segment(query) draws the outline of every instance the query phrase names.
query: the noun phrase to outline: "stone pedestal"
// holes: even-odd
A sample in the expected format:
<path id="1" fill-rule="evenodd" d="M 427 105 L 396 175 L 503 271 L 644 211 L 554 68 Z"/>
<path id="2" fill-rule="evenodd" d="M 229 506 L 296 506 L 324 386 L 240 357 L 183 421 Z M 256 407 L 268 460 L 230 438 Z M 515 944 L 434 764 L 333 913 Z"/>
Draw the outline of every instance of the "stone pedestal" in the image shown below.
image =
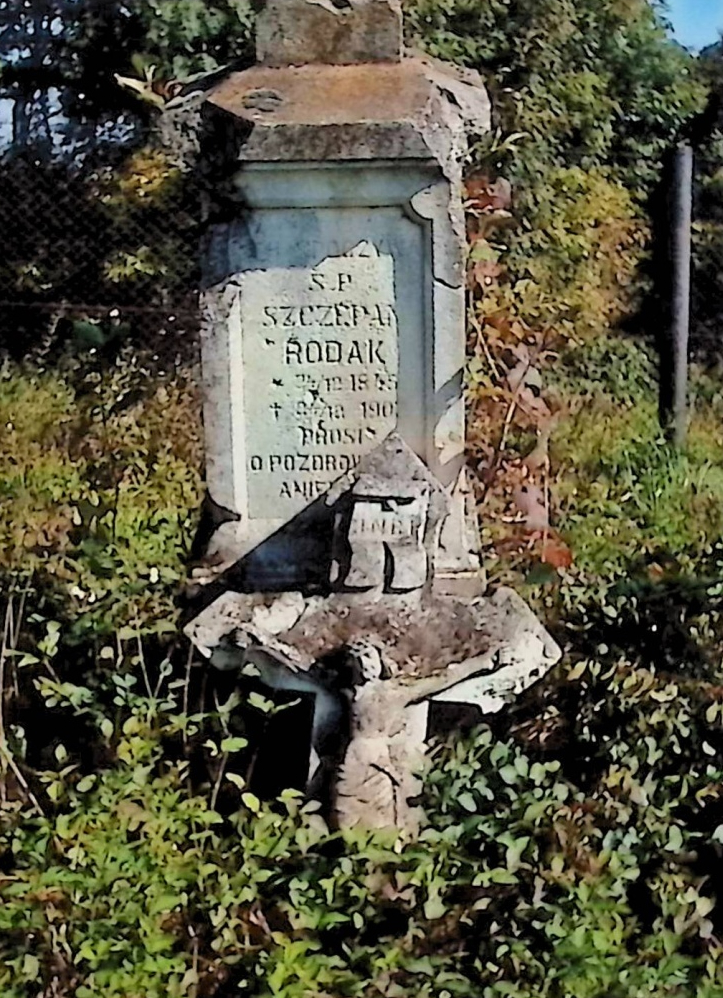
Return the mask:
<path id="1" fill-rule="evenodd" d="M 440 540 L 439 572 L 474 572 L 477 567 L 476 528 L 465 506 L 463 370 L 465 359 L 464 230 L 459 167 L 470 129 L 481 134 L 489 129 L 489 102 L 479 80 L 445 66 L 402 55 L 399 6 L 386 0 L 355 0 L 345 7 L 305 0 L 273 0 L 259 18 L 259 66 L 231 76 L 208 95 L 206 106 L 208 153 L 219 169 L 219 136 L 225 136 L 225 171 L 233 177 L 239 214 L 213 227 L 205 263 L 203 354 L 208 489 L 225 522 L 208 544 L 208 555 L 225 566 L 254 552 L 252 575 L 257 588 L 288 586 L 288 565 L 298 570 L 293 584 L 304 585 L 304 560 L 319 560 L 307 547 L 310 530 L 326 533 L 326 523 L 314 527 L 303 513 L 396 430 L 447 490 L 451 507 Z M 287 567 L 278 575 L 280 531 Z"/>

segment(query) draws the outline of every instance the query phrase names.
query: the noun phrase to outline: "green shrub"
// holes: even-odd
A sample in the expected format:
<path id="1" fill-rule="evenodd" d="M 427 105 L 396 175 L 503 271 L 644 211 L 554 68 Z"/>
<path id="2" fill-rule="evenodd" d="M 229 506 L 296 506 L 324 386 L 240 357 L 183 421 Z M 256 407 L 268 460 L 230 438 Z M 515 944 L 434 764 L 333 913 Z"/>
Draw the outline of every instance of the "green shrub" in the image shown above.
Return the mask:
<path id="1" fill-rule="evenodd" d="M 228 735 L 228 703 L 216 715 L 187 714 L 185 681 L 167 676 L 152 693 L 131 670 L 92 689 L 37 680 L 48 702 L 93 724 L 109 760 L 97 772 L 85 773 L 58 743 L 53 766 L 35 774 L 35 814 L 8 802 L 0 810 L 0 983 L 7 998 L 29 998 L 38 994 L 120 997 L 248 994 L 263 996 L 490 996 L 596 998 L 720 993 L 723 986 L 718 877 L 710 863 L 720 850 L 723 729 L 721 686 L 620 661 L 605 663 L 583 658 L 503 722 L 512 734 L 481 728 L 466 740 L 438 750 L 425 782 L 428 823 L 417 842 L 405 842 L 392 833 L 330 833 L 314 808 L 289 791 L 274 804 L 261 804 L 223 764 L 244 749 L 244 738 Z M 190 783 L 189 761 L 174 761 L 167 747 L 181 738 L 189 745 L 205 740 L 208 777 Z M 234 799 L 225 818 L 213 808 L 222 781 Z M 558 708 L 566 698 L 575 705 L 562 718 Z"/>
<path id="2" fill-rule="evenodd" d="M 630 192 L 607 172 L 598 168 L 553 167 L 542 177 L 531 178 L 520 193 L 519 210 L 525 219 L 524 231 L 511 239 L 508 251 L 503 257 L 511 274 L 509 289 L 503 288 L 502 295 L 509 311 L 533 329 L 552 324 L 561 332 L 577 337 L 595 335 L 614 326 L 631 312 L 640 281 L 639 267 L 648 239 L 647 225 Z M 490 296 L 482 307 L 490 308 Z"/>
<path id="3" fill-rule="evenodd" d="M 30 588 L 49 588 L 81 628 L 106 632 L 125 623 L 142 621 L 149 626 L 172 615 L 175 592 L 184 575 L 183 563 L 190 545 L 201 498 L 201 433 L 198 397 L 190 371 L 158 378 L 149 384 L 150 373 L 136 354 L 122 350 L 115 360 L 97 360 L 97 350 L 74 358 L 70 356 L 54 371 L 8 364 L 0 372 L 0 424 L 5 428 L 0 449 L 0 568 L 8 582 L 12 577 L 30 580 Z"/>

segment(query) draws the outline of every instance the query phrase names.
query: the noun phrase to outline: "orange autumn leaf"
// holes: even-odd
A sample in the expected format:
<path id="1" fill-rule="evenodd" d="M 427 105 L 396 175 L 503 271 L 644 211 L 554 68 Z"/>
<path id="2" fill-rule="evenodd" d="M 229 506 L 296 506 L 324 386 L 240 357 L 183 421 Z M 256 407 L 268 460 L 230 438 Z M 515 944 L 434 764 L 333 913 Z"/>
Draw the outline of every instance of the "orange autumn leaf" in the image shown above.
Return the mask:
<path id="1" fill-rule="evenodd" d="M 545 563 L 557 569 L 562 569 L 569 568 L 573 563 L 573 557 L 570 549 L 561 538 L 551 535 L 543 545 L 541 560 Z"/>

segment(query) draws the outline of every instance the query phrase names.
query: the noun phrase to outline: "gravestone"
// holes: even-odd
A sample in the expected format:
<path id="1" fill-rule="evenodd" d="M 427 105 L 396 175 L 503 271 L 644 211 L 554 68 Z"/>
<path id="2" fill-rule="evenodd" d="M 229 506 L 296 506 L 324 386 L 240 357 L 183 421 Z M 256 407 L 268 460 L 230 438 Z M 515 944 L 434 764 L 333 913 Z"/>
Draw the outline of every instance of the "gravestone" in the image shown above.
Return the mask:
<path id="1" fill-rule="evenodd" d="M 317 519 L 309 508 L 395 430 L 447 490 L 451 506 L 441 536 L 438 575 L 476 572 L 476 529 L 468 505 L 464 470 L 465 236 L 461 196 L 461 164 L 470 134 L 489 131 L 489 100 L 478 76 L 402 53 L 400 6 L 395 0 L 350 0 L 345 5 L 316 0 L 269 0 L 258 21 L 258 66 L 231 75 L 208 95 L 205 108 L 207 157 L 230 181 L 242 211 L 212 227 L 205 269 L 203 353 L 208 490 L 220 524 L 208 546 L 208 556 L 225 567 L 254 552 L 246 567 L 253 588 L 281 587 L 313 581 L 330 531 L 323 502 Z M 309 543 L 314 531 L 322 537 L 319 547 Z"/>
<path id="2" fill-rule="evenodd" d="M 257 66 L 229 76 L 205 96 L 201 155 L 224 195 L 213 210 L 206 255 L 202 349 L 208 491 L 212 527 L 199 580 L 207 582 L 185 630 L 196 647 L 216 668 L 254 674 L 267 689 L 301 697 L 311 713 L 308 790 L 328 787 L 330 813 L 342 825 L 418 827 L 419 768 L 429 733 L 429 704 L 467 704 L 484 713 L 497 711 L 545 674 L 560 652 L 522 600 L 508 589 L 481 596 L 476 523 L 470 508 L 464 469 L 465 237 L 460 171 L 470 137 L 489 130 L 489 100 L 478 76 L 403 51 L 399 0 L 268 0 L 258 20 Z"/>

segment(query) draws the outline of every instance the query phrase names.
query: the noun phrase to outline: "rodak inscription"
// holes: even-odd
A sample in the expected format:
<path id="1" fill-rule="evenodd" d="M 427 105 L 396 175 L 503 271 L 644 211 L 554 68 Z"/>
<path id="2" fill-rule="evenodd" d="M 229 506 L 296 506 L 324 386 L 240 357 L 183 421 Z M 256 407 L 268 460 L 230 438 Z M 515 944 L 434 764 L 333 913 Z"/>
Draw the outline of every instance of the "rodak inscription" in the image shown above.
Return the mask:
<path id="1" fill-rule="evenodd" d="M 347 256 L 327 258 L 316 267 L 245 272 L 241 277 L 240 298 L 244 380 L 245 439 L 248 514 L 252 518 L 289 519 L 324 493 L 339 476 L 348 472 L 395 428 L 397 421 L 398 387 L 398 333 L 394 299 L 393 259 L 366 243 Z"/>

